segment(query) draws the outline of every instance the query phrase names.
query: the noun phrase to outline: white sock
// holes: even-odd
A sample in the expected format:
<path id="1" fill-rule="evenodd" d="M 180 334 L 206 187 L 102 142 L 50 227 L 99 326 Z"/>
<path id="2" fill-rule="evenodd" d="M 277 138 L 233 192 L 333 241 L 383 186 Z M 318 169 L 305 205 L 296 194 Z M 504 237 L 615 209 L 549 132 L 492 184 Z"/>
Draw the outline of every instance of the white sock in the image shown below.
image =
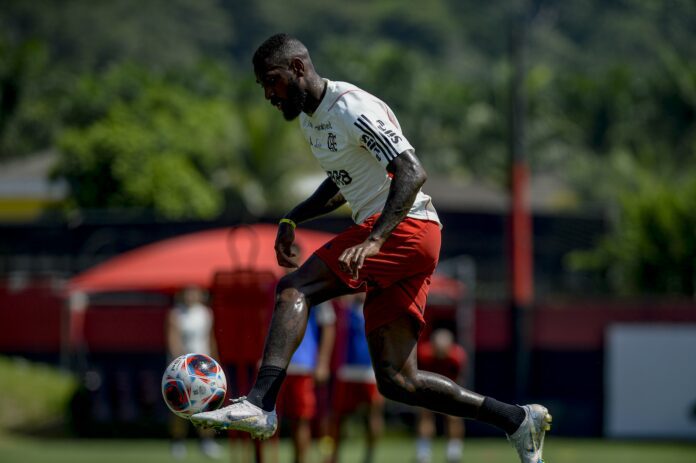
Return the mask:
<path id="1" fill-rule="evenodd" d="M 460 439 L 449 439 L 447 444 L 447 448 L 446 453 L 448 461 L 457 461 L 461 460 L 462 455 L 463 451 L 463 441 Z"/>
<path id="2" fill-rule="evenodd" d="M 419 437 L 416 442 L 416 448 L 417 458 L 420 462 L 420 460 L 429 461 L 431 457 L 431 441 L 429 438 Z"/>

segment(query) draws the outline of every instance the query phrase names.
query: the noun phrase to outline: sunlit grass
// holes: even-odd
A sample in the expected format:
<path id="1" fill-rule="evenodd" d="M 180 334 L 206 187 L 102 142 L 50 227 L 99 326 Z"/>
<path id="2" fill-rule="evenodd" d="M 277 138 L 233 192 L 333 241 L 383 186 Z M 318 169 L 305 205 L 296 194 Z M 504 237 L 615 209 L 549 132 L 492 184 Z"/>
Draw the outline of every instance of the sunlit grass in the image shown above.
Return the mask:
<path id="1" fill-rule="evenodd" d="M 51 366 L 35 363 L 19 358 L 0 357 L 0 430 L 15 429 L 30 427 L 43 427 L 48 424 L 62 420 L 65 415 L 68 403 L 76 388 L 76 380 L 71 374 L 63 372 Z"/>
<path id="2" fill-rule="evenodd" d="M 56 463 L 112 463 L 135 462 L 160 463 L 171 461 L 167 440 L 111 440 L 37 439 L 4 435 L 0 437 L 0 454 L 4 463 L 36 463 L 49 461 Z M 693 463 L 696 459 L 696 443 L 638 442 L 554 438 L 549 435 L 545 456 L 546 463 L 585 463 L 589 461 L 601 463 Z M 481 463 L 514 463 L 518 461 L 511 447 L 502 439 L 471 439 L 466 442 L 463 461 Z M 407 436 L 391 436 L 380 441 L 374 462 L 412 463 L 414 457 L 414 440 Z M 253 461 L 252 449 L 248 442 L 235 441 L 230 446 L 225 439 L 219 439 L 224 449 L 222 461 L 231 462 L 244 462 Z M 283 439 L 278 442 L 265 444 L 266 462 L 292 462 L 290 441 Z M 363 443 L 358 439 L 349 439 L 342 448 L 341 463 L 362 463 Z M 195 441 L 188 441 L 187 462 L 199 462 L 210 461 L 199 452 Z M 434 448 L 433 462 L 444 462 L 444 440 L 436 440 Z M 315 445 L 311 462 L 321 462 L 319 450 Z"/>

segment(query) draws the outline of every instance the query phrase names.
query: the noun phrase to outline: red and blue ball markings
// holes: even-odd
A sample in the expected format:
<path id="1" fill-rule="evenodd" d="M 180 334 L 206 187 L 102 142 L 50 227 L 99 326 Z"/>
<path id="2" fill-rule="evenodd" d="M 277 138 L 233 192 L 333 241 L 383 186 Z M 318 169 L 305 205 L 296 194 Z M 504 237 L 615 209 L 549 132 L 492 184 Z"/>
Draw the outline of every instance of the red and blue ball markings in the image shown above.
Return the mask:
<path id="1" fill-rule="evenodd" d="M 166 403 L 172 411 L 185 418 L 195 413 L 216 409 L 220 407 L 224 401 L 226 393 L 226 382 L 224 373 L 220 365 L 210 357 L 205 354 L 184 354 L 173 361 L 164 373 L 162 384 L 162 392 Z"/>
<path id="2" fill-rule="evenodd" d="M 200 354 L 196 354 L 186 357 L 186 367 L 188 372 L 191 376 L 196 377 L 204 381 L 214 379 L 217 375 L 219 371 L 219 365 L 213 360 L 207 356 Z"/>
<path id="3" fill-rule="evenodd" d="M 174 379 L 167 381 L 164 387 L 164 395 L 168 404 L 176 411 L 183 411 L 190 407 L 190 402 L 186 386 L 182 380 L 172 380 Z"/>
<path id="4" fill-rule="evenodd" d="M 211 396 L 206 406 L 206 410 L 215 410 L 221 406 L 225 398 L 225 391 L 221 389 L 217 389 Z"/>

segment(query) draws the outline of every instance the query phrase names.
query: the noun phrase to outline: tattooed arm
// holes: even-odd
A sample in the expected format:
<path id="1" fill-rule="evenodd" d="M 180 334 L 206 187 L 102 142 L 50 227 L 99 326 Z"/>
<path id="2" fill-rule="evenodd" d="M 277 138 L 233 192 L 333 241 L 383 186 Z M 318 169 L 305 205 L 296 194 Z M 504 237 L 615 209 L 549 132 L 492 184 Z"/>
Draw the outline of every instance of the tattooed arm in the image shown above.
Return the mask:
<path id="1" fill-rule="evenodd" d="M 353 278 L 357 278 L 359 270 L 362 266 L 366 258 L 377 254 L 386 240 L 397 225 L 406 217 L 412 206 L 418 192 L 427 179 L 426 173 L 412 149 L 402 153 L 391 161 L 387 169 L 393 175 L 387 200 L 381 214 L 375 223 L 369 236 L 365 242 L 345 250 L 339 258 L 339 264 L 343 271 L 352 274 Z"/>
<path id="2" fill-rule="evenodd" d="M 406 216 L 410 210 L 420 189 L 427 179 L 426 173 L 415 154 L 412 150 L 407 150 L 392 160 L 387 169 L 393 176 L 388 196 L 383 211 L 375 223 L 368 239 L 372 241 L 381 241 L 380 245 L 385 241 L 394 229 Z"/>

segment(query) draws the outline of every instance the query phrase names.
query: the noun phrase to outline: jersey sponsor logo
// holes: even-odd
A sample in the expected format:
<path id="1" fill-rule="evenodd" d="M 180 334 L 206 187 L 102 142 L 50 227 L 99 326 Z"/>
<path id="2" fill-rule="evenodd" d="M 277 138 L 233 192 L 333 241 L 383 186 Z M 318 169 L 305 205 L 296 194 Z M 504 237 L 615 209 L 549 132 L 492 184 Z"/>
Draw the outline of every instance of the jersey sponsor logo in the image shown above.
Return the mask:
<path id="1" fill-rule="evenodd" d="M 322 148 L 323 145 L 322 144 L 319 138 L 315 138 L 313 139 L 310 135 L 309 139 L 309 143 L 311 147 L 316 148 Z"/>
<path id="2" fill-rule="evenodd" d="M 401 137 L 391 130 L 389 130 L 383 121 L 378 121 L 379 125 L 375 125 L 367 116 L 363 114 L 353 123 L 357 128 L 364 133 L 361 139 L 367 148 L 380 160 L 379 154 L 384 155 L 388 162 L 400 154 L 394 145 L 401 141 Z"/>
<path id="3" fill-rule="evenodd" d="M 313 128 L 317 131 L 332 130 L 333 128 L 330 120 L 326 122 L 322 122 Z"/>
<path id="4" fill-rule="evenodd" d="M 342 169 L 340 170 L 336 170 L 326 171 L 328 177 L 332 179 L 335 184 L 339 186 L 346 186 L 352 182 L 352 178 L 348 172 Z"/>
<path id="5" fill-rule="evenodd" d="M 398 144 L 402 139 L 397 133 L 387 127 L 385 123 L 381 120 L 377 120 L 376 122 L 378 125 L 378 129 L 382 131 L 394 144 Z"/>
<path id="6" fill-rule="evenodd" d="M 381 161 L 383 154 L 381 146 L 376 142 L 374 138 L 365 134 L 361 135 L 361 143 L 370 151 L 375 155 L 377 161 Z"/>
<path id="7" fill-rule="evenodd" d="M 336 134 L 331 132 L 329 132 L 327 138 L 327 147 L 330 151 L 335 152 L 337 151 L 337 147 Z"/>

